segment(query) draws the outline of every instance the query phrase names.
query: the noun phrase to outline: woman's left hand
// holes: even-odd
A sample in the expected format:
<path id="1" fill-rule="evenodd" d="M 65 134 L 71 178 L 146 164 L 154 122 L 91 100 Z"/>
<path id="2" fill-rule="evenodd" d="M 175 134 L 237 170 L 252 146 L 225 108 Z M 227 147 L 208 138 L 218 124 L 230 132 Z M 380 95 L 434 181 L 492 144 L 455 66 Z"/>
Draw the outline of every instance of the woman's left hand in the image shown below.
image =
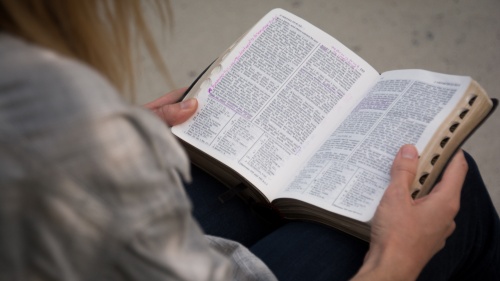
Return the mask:
<path id="1" fill-rule="evenodd" d="M 181 88 L 168 93 L 161 97 L 155 100 L 144 105 L 144 106 L 152 111 L 164 121 L 168 126 L 172 126 L 180 124 L 184 122 L 192 116 L 196 111 L 198 104 L 195 98 L 188 99 L 181 102 L 177 102 L 182 96 L 187 89 L 188 88 Z"/>

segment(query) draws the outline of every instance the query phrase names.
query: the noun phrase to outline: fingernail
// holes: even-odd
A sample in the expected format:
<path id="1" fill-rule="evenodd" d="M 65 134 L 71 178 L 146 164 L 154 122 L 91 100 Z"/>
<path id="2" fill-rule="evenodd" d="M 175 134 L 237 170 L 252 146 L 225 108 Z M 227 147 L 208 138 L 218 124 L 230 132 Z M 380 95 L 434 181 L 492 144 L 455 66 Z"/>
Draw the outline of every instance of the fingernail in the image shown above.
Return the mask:
<path id="1" fill-rule="evenodd" d="M 418 153 L 415 147 L 410 145 L 404 145 L 401 150 L 401 154 L 402 158 L 409 159 L 414 159 L 418 157 Z"/>
<path id="2" fill-rule="evenodd" d="M 192 98 L 189 99 L 182 102 L 181 103 L 180 105 L 181 109 L 188 109 L 194 106 L 195 104 L 195 100 Z"/>

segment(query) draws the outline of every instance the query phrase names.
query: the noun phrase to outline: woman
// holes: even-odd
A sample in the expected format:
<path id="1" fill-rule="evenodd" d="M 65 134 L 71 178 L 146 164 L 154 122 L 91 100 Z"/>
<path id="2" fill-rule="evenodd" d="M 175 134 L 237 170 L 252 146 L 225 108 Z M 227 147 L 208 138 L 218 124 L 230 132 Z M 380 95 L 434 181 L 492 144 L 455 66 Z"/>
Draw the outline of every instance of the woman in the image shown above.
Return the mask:
<path id="1" fill-rule="evenodd" d="M 201 225 L 207 232 L 238 240 L 250 249 L 230 240 L 204 235 L 191 213 L 191 207 L 181 180 L 189 181 L 189 166 L 186 156 L 160 119 L 170 125 L 181 123 L 193 114 L 197 105 L 196 100 L 174 103 L 183 90 L 175 91 L 147 105 L 157 116 L 128 104 L 117 94 L 133 87 L 133 58 L 131 42 L 144 42 L 150 52 L 160 61 L 143 19 L 143 7 L 139 1 L 42 1 L 30 0 L 18 1 L 0 0 L 0 7 L 0 215 L 0 275 L 3 280 L 246 280 L 305 279 L 406 280 L 420 278 L 437 280 L 461 277 L 487 280 L 495 274 L 487 265 L 499 262 L 498 219 L 473 161 L 459 152 L 450 164 L 434 191 L 423 200 L 411 201 L 408 191 L 419 158 L 413 146 L 404 146 L 396 157 L 392 171 L 392 179 L 374 219 L 370 245 L 329 228 L 302 222 L 269 225 L 258 220 L 247 207 L 236 200 L 219 206 L 214 198 L 222 188 L 212 179 L 195 168 L 193 183 L 187 187 Z M 169 9 L 157 1 L 160 13 L 169 15 Z"/>

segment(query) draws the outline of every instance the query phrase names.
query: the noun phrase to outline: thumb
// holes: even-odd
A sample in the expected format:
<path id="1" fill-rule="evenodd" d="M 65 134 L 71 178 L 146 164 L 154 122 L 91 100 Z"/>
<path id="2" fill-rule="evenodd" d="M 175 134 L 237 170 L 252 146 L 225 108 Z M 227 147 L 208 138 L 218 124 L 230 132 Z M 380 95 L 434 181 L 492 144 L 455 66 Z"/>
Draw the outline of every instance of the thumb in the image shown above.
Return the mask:
<path id="1" fill-rule="evenodd" d="M 166 104 L 154 109 L 155 113 L 169 126 L 174 126 L 180 124 L 184 122 L 192 116 L 195 112 L 198 104 L 196 99 L 192 98 L 178 103 L 170 104 Z"/>
<path id="2" fill-rule="evenodd" d="M 391 169 L 391 182 L 388 189 L 393 189 L 395 188 L 402 191 L 405 195 L 409 193 L 410 186 L 416 175 L 417 168 L 418 164 L 418 152 L 416 148 L 412 145 L 403 145 L 396 156 Z"/>

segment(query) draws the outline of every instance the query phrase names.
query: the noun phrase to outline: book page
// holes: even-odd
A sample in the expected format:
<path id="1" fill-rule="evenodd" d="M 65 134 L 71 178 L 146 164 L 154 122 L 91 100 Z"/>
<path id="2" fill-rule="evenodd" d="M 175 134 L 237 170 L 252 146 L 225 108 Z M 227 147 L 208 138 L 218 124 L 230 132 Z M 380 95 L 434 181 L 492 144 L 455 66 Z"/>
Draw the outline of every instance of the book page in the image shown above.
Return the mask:
<path id="1" fill-rule="evenodd" d="M 384 73 L 378 82 L 338 128 L 334 131 L 280 196 L 302 200 L 348 217 L 367 222 L 372 218 L 378 204 L 390 180 L 389 172 L 395 155 L 403 144 L 415 144 L 418 150 L 422 151 L 441 123 L 455 107 L 471 81 L 470 77 L 444 75 L 421 70 L 403 70 Z"/>
<path id="2" fill-rule="evenodd" d="M 200 109 L 190 121 L 173 128 L 174 134 L 237 171 L 261 190 L 268 198 L 272 198 L 282 187 L 277 183 L 289 177 L 290 169 L 298 165 L 294 160 L 303 158 L 318 135 L 328 133 L 318 128 L 334 110 L 340 116 L 351 108 L 357 93 L 365 92 L 367 87 L 373 85 L 378 77 L 378 73 L 364 61 L 330 36 L 297 17 L 280 9 L 274 9 L 254 26 L 212 72 L 210 78 L 204 81 L 197 94 Z"/>

